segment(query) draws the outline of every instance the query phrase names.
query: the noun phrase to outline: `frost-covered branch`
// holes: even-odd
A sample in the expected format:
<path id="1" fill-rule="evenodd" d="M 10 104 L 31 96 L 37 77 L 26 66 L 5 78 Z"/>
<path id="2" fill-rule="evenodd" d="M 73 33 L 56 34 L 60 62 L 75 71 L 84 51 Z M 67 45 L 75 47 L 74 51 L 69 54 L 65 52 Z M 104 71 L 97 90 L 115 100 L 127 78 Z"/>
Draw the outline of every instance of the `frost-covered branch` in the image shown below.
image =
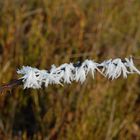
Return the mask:
<path id="1" fill-rule="evenodd" d="M 66 83 L 66 84 L 70 84 L 74 81 L 82 83 L 85 81 L 88 74 L 91 73 L 91 74 L 94 80 L 95 76 L 95 73 L 98 72 L 103 75 L 103 76 L 113 80 L 119 78 L 122 74 L 123 78 L 127 78 L 128 74 L 132 74 L 135 73 L 140 74 L 140 72 L 135 66 L 132 58 L 125 58 L 125 60 L 122 60 L 119 58 L 115 59 L 111 59 L 106 61 L 104 61 L 101 63 L 96 63 L 95 61 L 91 60 L 86 60 L 82 63 L 79 62 L 75 64 L 72 63 L 68 64 L 67 63 L 63 64 L 58 67 L 57 67 L 54 65 L 53 64 L 50 70 L 40 70 L 36 68 L 33 68 L 29 66 L 23 66 L 22 69 L 18 70 L 17 73 L 23 75 L 21 78 L 24 86 L 24 88 L 35 88 L 33 89 L 41 88 L 43 84 L 46 87 L 51 84 L 58 84 L 62 85 Z"/>

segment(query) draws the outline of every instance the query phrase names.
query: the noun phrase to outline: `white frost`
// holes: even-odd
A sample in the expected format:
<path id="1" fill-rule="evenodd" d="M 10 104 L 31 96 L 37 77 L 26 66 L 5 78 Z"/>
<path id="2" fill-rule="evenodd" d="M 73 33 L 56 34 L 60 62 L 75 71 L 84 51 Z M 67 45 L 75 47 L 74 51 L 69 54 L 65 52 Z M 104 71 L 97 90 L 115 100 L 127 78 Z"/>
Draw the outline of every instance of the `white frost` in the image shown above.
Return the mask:
<path id="1" fill-rule="evenodd" d="M 123 61 L 119 58 L 116 59 L 109 59 L 111 60 L 104 61 L 101 63 L 100 64 L 95 62 L 92 60 L 86 60 L 79 66 L 74 66 L 72 63 L 68 64 L 67 63 L 63 64 L 58 67 L 57 68 L 54 64 L 49 71 L 45 70 L 41 70 L 27 66 L 23 66 L 22 69 L 17 71 L 17 73 L 23 75 L 21 78 L 23 79 L 24 87 L 25 88 L 42 88 L 40 87 L 44 84 L 47 88 L 49 84 L 58 84 L 62 85 L 65 83 L 70 84 L 74 81 L 82 83 L 85 81 L 88 74 L 91 73 L 93 78 L 95 77 L 95 72 L 97 71 L 103 75 L 104 76 L 113 80 L 119 78 L 122 74 L 123 78 L 127 78 L 128 74 L 130 74 L 135 73 L 140 74 L 140 72 L 134 65 L 132 58 L 128 59 L 129 58 L 125 58 Z"/>

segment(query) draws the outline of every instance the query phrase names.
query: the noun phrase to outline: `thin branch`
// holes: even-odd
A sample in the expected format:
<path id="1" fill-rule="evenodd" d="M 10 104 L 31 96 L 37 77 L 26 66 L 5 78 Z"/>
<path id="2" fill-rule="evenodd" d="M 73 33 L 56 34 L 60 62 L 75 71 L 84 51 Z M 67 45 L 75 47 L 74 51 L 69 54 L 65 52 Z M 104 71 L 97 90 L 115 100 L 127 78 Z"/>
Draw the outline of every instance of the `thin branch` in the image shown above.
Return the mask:
<path id="1" fill-rule="evenodd" d="M 21 78 L 19 79 L 13 80 L 8 83 L 4 84 L 5 85 L 0 86 L 0 93 L 4 93 L 2 92 L 12 89 L 17 86 L 25 84 L 23 83 L 23 79 Z M 136 58 L 132 57 L 130 58 L 134 58 L 133 59 L 136 64 L 140 64 L 140 58 Z M 78 68 L 83 64 L 80 62 L 76 62 L 78 63 L 73 64 L 73 66 Z M 101 69 L 104 67 L 100 66 L 97 68 Z M 124 63 L 127 61 L 123 60 L 121 61 Z"/>
<path id="2" fill-rule="evenodd" d="M 23 84 L 22 79 L 16 79 L 18 80 L 13 80 L 8 83 L 4 84 L 1 86 L 0 87 L 0 93 L 4 93 L 3 92 L 14 88 L 15 87 Z"/>

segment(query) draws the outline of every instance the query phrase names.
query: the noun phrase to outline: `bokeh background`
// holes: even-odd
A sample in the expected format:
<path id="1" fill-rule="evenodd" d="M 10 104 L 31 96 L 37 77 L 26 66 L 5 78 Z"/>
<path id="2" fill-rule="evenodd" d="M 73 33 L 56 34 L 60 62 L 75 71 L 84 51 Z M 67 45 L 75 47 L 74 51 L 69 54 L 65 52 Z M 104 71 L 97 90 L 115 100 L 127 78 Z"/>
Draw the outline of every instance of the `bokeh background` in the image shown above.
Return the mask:
<path id="1" fill-rule="evenodd" d="M 43 69 L 50 69 L 51 65 L 55 64 L 58 66 L 63 63 L 82 61 L 86 59 L 93 59 L 99 62 L 105 59 L 119 57 L 123 58 L 132 55 L 139 58 L 140 52 L 140 0 L 50 0 L 0 0 L 0 83 L 6 83 L 12 80 L 20 77 L 15 71 L 24 65 L 28 65 Z M 94 81 L 90 76 L 83 85 L 76 83 L 62 87 L 58 85 L 54 85 L 39 90 L 29 89 L 23 90 L 23 86 L 19 86 L 7 91 L 0 95 L 0 140 L 61 140 L 140 140 L 140 79 L 138 75 L 131 75 L 126 79 L 120 78 L 114 81 L 110 81 L 98 74 L 97 74 Z M 136 66 L 140 69 L 140 63 Z"/>

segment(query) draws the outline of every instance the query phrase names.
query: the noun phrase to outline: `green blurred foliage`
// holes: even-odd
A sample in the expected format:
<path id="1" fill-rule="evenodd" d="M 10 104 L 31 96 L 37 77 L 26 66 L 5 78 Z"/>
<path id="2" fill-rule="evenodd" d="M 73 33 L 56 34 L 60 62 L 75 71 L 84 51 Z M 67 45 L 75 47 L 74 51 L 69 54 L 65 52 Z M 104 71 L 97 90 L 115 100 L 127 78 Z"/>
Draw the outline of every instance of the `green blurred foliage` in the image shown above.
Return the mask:
<path id="1" fill-rule="evenodd" d="M 0 0 L 0 83 L 5 83 L 18 77 L 15 71 L 23 65 L 28 65 L 42 69 L 49 69 L 52 63 L 58 65 L 67 62 L 75 62 L 79 60 L 92 59 L 99 61 L 113 57 L 125 57 L 131 55 L 140 56 L 140 0 L 105 0 L 43 0 Z M 28 89 L 24 90 L 21 85 L 0 95 L 0 140 L 19 140 L 21 139 L 26 140 L 30 139 L 37 140 L 124 140 L 140 140 L 140 79 L 138 75 L 129 76 L 128 79 L 120 79 L 113 81 L 108 80 L 97 74 L 95 79 L 88 78 L 83 85 L 76 83 L 62 87 L 57 85 L 53 85 L 39 90 Z"/>

